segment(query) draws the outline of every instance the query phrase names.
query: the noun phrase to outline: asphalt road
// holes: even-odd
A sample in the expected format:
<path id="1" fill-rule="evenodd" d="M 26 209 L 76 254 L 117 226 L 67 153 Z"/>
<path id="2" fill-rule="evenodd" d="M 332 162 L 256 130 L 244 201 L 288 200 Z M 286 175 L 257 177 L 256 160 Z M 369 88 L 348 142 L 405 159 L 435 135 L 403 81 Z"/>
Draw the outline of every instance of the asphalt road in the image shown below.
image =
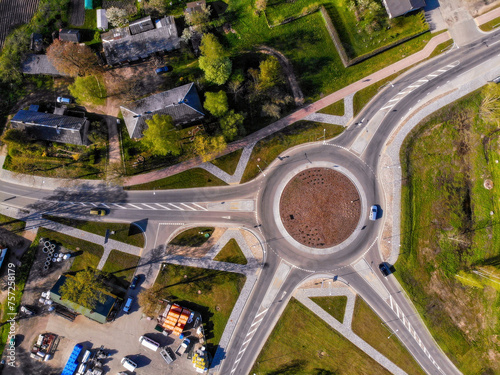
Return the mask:
<path id="1" fill-rule="evenodd" d="M 144 220 L 152 227 L 146 230 L 149 236 L 155 235 L 155 223 L 238 225 L 259 231 L 265 242 L 267 256 L 258 281 L 237 326 L 221 369 L 222 374 L 247 374 L 295 288 L 306 278 L 314 274 L 338 276 L 347 282 L 362 296 L 404 343 L 423 368 L 430 374 L 456 374 L 460 373 L 437 346 L 405 297 L 390 277 L 380 279 L 391 298 L 381 298 L 374 290 L 352 267 L 354 261 L 364 256 L 368 263 L 378 265 L 381 261 L 376 241 L 382 222 L 370 222 L 364 214 L 352 240 L 347 246 L 341 246 L 330 253 L 321 255 L 299 249 L 280 230 L 273 207 L 278 199 L 280 182 L 298 168 L 326 163 L 349 172 L 359 184 L 358 188 L 364 193 L 364 208 L 376 203 L 384 205 L 377 176 L 379 157 L 385 142 L 401 118 L 405 114 L 429 93 L 453 78 L 479 66 L 498 55 L 500 48 L 500 38 L 495 34 L 469 46 L 453 50 L 413 69 L 384 89 L 356 119 L 357 125 L 352 125 L 340 136 L 327 144 L 301 146 L 283 153 L 289 158 L 274 162 L 259 178 L 243 185 L 197 189 L 158 191 L 124 191 L 118 187 L 104 186 L 97 188 L 82 186 L 76 190 L 58 189 L 54 191 L 32 189 L 3 182 L 0 187 L 0 202 L 4 205 L 26 209 L 26 216 L 37 216 L 41 213 L 55 213 L 67 216 L 89 218 L 89 208 L 103 205 L 110 208 L 110 215 L 99 220 L 130 222 Z M 360 155 L 348 150 L 378 115 L 382 120 Z M 379 110 L 408 87 L 449 65 L 455 65 L 424 82 L 397 101 L 395 105 L 381 115 Z M 278 270 L 289 269 L 268 306 L 269 292 Z M 148 241 L 148 247 L 156 241 Z"/>

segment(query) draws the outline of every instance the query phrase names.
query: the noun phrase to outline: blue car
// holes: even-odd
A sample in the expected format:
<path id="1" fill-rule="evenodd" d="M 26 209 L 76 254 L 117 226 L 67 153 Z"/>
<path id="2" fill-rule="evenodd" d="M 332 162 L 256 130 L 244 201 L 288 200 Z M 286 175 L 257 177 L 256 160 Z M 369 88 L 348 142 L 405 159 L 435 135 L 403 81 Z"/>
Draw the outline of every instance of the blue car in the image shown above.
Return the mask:
<path id="1" fill-rule="evenodd" d="M 130 289 L 135 289 L 139 280 L 139 276 L 137 274 L 133 279 L 131 284 L 130 285 Z"/>
<path id="2" fill-rule="evenodd" d="M 163 66 L 165 67 L 157 68 L 155 71 L 156 74 L 163 74 L 168 72 L 172 70 L 167 66 Z"/>

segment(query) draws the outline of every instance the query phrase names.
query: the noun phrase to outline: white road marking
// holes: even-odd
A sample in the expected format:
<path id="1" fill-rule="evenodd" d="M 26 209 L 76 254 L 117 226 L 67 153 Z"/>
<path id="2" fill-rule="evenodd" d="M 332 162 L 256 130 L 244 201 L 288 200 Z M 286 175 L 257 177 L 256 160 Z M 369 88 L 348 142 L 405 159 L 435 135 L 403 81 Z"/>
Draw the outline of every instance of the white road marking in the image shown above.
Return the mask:
<path id="1" fill-rule="evenodd" d="M 246 334 L 248 335 L 244 336 L 246 337 L 254 333 L 258 328 L 257 328 L 252 331 Z"/>
<path id="2" fill-rule="evenodd" d="M 266 309 L 260 313 L 256 315 L 256 317 L 254 318 L 256 318 L 268 311 L 268 308 Z"/>
<path id="3" fill-rule="evenodd" d="M 252 340 L 252 338 L 249 339 L 242 344 L 243 347 L 245 345 Z"/>
<path id="4" fill-rule="evenodd" d="M 99 206 L 98 205 L 94 203 L 90 202 L 91 205 L 95 207 Z"/>
<path id="5" fill-rule="evenodd" d="M 129 205 L 137 209 L 138 209 L 142 210 L 143 208 L 130 203 L 128 203 Z"/>
<path id="6" fill-rule="evenodd" d="M 195 203 L 191 203 L 194 205 L 198 207 L 203 210 L 207 211 L 208 210 L 204 207 Z"/>
<path id="7" fill-rule="evenodd" d="M 156 210 L 158 209 L 156 208 L 144 203 L 141 204 L 151 209 Z"/>
<path id="8" fill-rule="evenodd" d="M 194 211 L 196 211 L 196 209 L 189 206 L 189 205 L 182 203 L 180 204 Z"/>
<path id="9" fill-rule="evenodd" d="M 114 203 L 111 204 L 122 209 L 127 209 L 127 208 L 118 204 Z"/>
<path id="10" fill-rule="evenodd" d="M 103 203 L 100 204 L 100 205 L 106 208 L 110 208 L 107 204 Z"/>
<path id="11" fill-rule="evenodd" d="M 184 209 L 175 205 L 171 203 L 167 203 L 174 207 L 180 210 L 184 211 Z"/>
<path id="12" fill-rule="evenodd" d="M 264 318 L 263 318 L 258 321 L 253 323 L 251 326 L 252 327 L 255 325 L 260 323 Z"/>
<path id="13" fill-rule="evenodd" d="M 182 223 L 168 222 L 170 223 L 164 222 L 166 223 L 159 223 L 159 225 L 172 225 L 181 226 L 185 224 L 186 223 Z"/>
<path id="14" fill-rule="evenodd" d="M 154 203 L 157 205 L 162 208 L 167 210 L 171 210 L 171 209 L 167 207 L 157 203 Z"/>

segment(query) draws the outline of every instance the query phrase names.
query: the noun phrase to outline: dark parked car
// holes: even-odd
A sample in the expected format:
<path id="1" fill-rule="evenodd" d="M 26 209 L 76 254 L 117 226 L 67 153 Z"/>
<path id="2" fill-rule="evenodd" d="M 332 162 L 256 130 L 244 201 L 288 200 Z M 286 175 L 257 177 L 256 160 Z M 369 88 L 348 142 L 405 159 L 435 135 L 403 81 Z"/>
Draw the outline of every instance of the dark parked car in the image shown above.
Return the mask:
<path id="1" fill-rule="evenodd" d="M 155 71 L 156 74 L 163 74 L 171 71 L 171 69 L 167 66 L 163 66 L 165 67 L 157 68 Z"/>
<path id="2" fill-rule="evenodd" d="M 384 276 L 385 277 L 386 277 L 391 273 L 388 265 L 384 263 L 381 263 L 379 266 L 380 271 L 381 271 Z"/>
<path id="3" fill-rule="evenodd" d="M 130 285 L 130 289 L 135 289 L 139 280 L 139 276 L 137 274 L 133 279 Z"/>

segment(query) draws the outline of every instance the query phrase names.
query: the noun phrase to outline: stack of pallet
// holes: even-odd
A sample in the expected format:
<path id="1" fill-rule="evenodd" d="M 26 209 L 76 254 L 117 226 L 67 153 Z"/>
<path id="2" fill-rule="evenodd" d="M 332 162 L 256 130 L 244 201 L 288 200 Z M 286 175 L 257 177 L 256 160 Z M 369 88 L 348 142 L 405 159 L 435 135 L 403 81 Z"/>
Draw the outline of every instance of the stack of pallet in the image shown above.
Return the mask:
<path id="1" fill-rule="evenodd" d="M 177 304 L 173 304 L 170 308 L 166 316 L 162 326 L 168 332 L 178 336 L 182 333 L 191 313 L 188 309 L 184 309 Z"/>

